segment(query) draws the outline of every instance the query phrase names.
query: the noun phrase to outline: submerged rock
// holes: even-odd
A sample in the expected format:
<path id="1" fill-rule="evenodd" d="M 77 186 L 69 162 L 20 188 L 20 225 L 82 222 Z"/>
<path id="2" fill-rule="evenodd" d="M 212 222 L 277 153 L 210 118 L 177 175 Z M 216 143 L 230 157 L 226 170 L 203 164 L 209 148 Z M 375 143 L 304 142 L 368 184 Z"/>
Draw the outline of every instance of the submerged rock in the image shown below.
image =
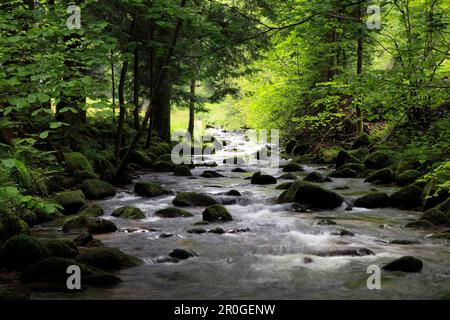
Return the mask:
<path id="1" fill-rule="evenodd" d="M 332 235 L 337 236 L 342 236 L 340 237 L 347 236 L 352 237 L 356 235 L 352 232 L 344 229 L 341 229 L 337 231 L 332 233 Z"/>
<path id="2" fill-rule="evenodd" d="M 260 185 L 266 185 L 275 184 L 277 183 L 277 179 L 275 177 L 268 175 L 263 175 L 259 172 L 258 172 L 254 174 L 251 179 L 251 184 Z"/>
<path id="3" fill-rule="evenodd" d="M 391 244 L 400 245 L 415 245 L 420 244 L 420 241 L 416 240 L 393 240 L 389 243 Z"/>
<path id="4" fill-rule="evenodd" d="M 320 225 L 335 225 L 338 224 L 334 221 L 330 219 L 320 219 L 317 224 Z"/>
<path id="5" fill-rule="evenodd" d="M 295 202 L 309 206 L 313 208 L 322 209 L 333 209 L 340 206 L 343 202 L 343 198 L 336 193 L 325 189 L 308 182 L 301 181 L 297 180 L 292 185 L 287 191 L 279 197 L 279 202 L 282 203 L 291 202 Z"/>
<path id="6" fill-rule="evenodd" d="M 196 234 L 203 234 L 207 232 L 205 228 L 195 228 L 187 230 L 187 233 Z"/>
<path id="7" fill-rule="evenodd" d="M 112 216 L 127 219 L 143 219 L 146 217 L 143 211 L 138 208 L 129 206 L 125 206 L 117 209 L 112 213 Z"/>
<path id="8" fill-rule="evenodd" d="M 225 176 L 215 171 L 211 170 L 206 170 L 199 176 L 206 178 L 221 178 L 225 177 Z"/>
<path id="9" fill-rule="evenodd" d="M 315 255 L 325 257 L 346 256 L 362 256 L 375 255 L 374 252 L 368 249 L 364 248 L 347 248 L 349 249 L 335 250 L 315 253 Z"/>
<path id="10" fill-rule="evenodd" d="M 356 207 L 369 208 L 384 208 L 389 206 L 390 200 L 389 196 L 387 194 L 380 192 L 374 192 L 366 195 L 357 199 L 354 204 Z"/>
<path id="11" fill-rule="evenodd" d="M 421 174 L 419 171 L 415 170 L 408 170 L 398 175 L 396 179 L 396 181 L 397 185 L 402 186 L 406 186 L 413 183 L 419 178 L 420 178 Z"/>
<path id="12" fill-rule="evenodd" d="M 209 222 L 226 222 L 231 221 L 233 220 L 231 215 L 227 209 L 224 206 L 220 205 L 214 205 L 205 209 L 203 213 L 203 220 Z"/>
<path id="13" fill-rule="evenodd" d="M 192 176 L 192 174 L 189 167 L 185 165 L 179 165 L 177 166 L 176 167 L 174 173 L 175 176 L 185 177 Z"/>
<path id="14" fill-rule="evenodd" d="M 218 200 L 208 195 L 192 192 L 181 192 L 183 193 L 178 193 L 173 201 L 173 204 L 177 206 L 185 207 L 192 206 L 208 206 L 212 205 L 219 204 Z"/>
<path id="15" fill-rule="evenodd" d="M 158 184 L 157 183 L 149 182 L 137 182 L 134 186 L 134 191 L 138 196 L 151 198 L 152 197 L 156 197 L 170 194 L 170 191 L 165 189 Z"/>
<path id="16" fill-rule="evenodd" d="M 73 258 L 77 256 L 79 252 L 76 244 L 74 241 L 65 239 L 59 239 L 57 240 L 52 240 L 45 242 L 44 241 L 44 245 L 50 253 L 52 257 L 53 256 L 65 258 Z"/>
<path id="17" fill-rule="evenodd" d="M 236 168 L 231 171 L 234 173 L 247 173 L 248 171 L 244 169 L 240 168 Z"/>
<path id="18" fill-rule="evenodd" d="M 96 179 L 89 179 L 84 181 L 81 185 L 81 189 L 85 197 L 90 200 L 98 200 L 103 199 L 109 197 L 115 196 L 116 192 L 116 188 L 110 184 L 104 181 Z"/>
<path id="19" fill-rule="evenodd" d="M 394 261 L 389 263 L 382 268 L 383 270 L 390 271 L 399 271 L 412 273 L 421 271 L 423 267 L 423 262 L 420 260 L 414 257 L 410 256 L 404 256 Z"/>
<path id="20" fill-rule="evenodd" d="M 291 173 L 294 172 L 303 172 L 304 170 L 304 168 L 300 165 L 299 164 L 294 162 L 291 162 L 287 164 L 283 167 L 283 172 Z"/>
<path id="21" fill-rule="evenodd" d="M 190 251 L 183 249 L 174 249 L 173 251 L 169 253 L 169 256 L 176 259 L 181 260 L 186 260 L 190 258 L 195 256 L 195 254 Z"/>
<path id="22" fill-rule="evenodd" d="M 162 209 L 155 212 L 155 215 L 160 217 L 167 218 L 189 217 L 193 217 L 193 214 L 188 211 L 178 208 L 174 207 L 170 207 L 168 208 Z"/>

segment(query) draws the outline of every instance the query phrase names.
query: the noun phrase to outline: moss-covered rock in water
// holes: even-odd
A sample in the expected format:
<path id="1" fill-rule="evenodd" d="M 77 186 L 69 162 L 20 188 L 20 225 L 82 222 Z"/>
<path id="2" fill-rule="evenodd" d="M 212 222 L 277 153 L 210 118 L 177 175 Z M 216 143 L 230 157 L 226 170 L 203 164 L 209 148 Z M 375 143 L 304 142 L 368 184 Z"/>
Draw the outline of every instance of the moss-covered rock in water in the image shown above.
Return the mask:
<path id="1" fill-rule="evenodd" d="M 155 215 L 160 217 L 167 218 L 190 217 L 191 217 L 194 215 L 188 211 L 178 208 L 174 207 L 170 207 L 168 208 L 159 210 L 155 212 Z"/>
<path id="2" fill-rule="evenodd" d="M 71 152 L 69 153 L 64 153 L 64 156 L 66 164 L 66 168 L 69 173 L 75 176 L 88 179 L 90 178 L 94 179 L 98 179 L 98 176 L 95 174 L 91 164 L 83 154 L 76 152 Z"/>
<path id="3" fill-rule="evenodd" d="M 87 250 L 80 254 L 76 260 L 86 265 L 106 271 L 113 271 L 136 267 L 142 264 L 142 262 L 139 258 L 128 255 L 118 249 L 114 248 L 101 247 L 103 248 L 92 248 Z"/>
<path id="4" fill-rule="evenodd" d="M 176 165 L 171 162 L 165 161 L 156 161 L 155 163 L 154 161 L 152 168 L 157 172 L 174 172 L 176 167 Z"/>
<path id="5" fill-rule="evenodd" d="M 137 150 L 132 153 L 130 159 L 130 163 L 131 163 L 135 164 L 144 169 L 151 168 L 153 163 L 153 162 L 150 156 L 146 154 L 142 151 Z"/>
<path id="6" fill-rule="evenodd" d="M 341 150 L 337 155 L 336 160 L 336 168 L 339 169 L 345 164 L 348 163 L 359 163 L 360 161 L 356 157 L 352 156 L 349 152 L 345 150 Z"/>
<path id="7" fill-rule="evenodd" d="M 291 140 L 289 140 L 285 145 L 285 150 L 287 154 L 291 154 L 292 153 L 294 148 L 297 144 L 297 141 L 293 139 Z"/>
<path id="8" fill-rule="evenodd" d="M 183 193 L 178 193 L 173 201 L 173 204 L 177 206 L 185 207 L 194 206 L 209 206 L 217 204 L 219 204 L 218 200 L 208 195 L 192 192 L 181 192 Z"/>
<path id="9" fill-rule="evenodd" d="M 237 190 L 233 189 L 229 191 L 224 194 L 228 196 L 233 196 L 240 197 L 241 195 L 241 193 Z"/>
<path id="10" fill-rule="evenodd" d="M 90 217 L 80 216 L 76 216 L 66 220 L 63 225 L 63 233 L 80 233 L 87 232 L 93 234 L 100 234 L 113 232 L 117 231 L 117 226 L 111 221 L 103 219 Z"/>
<path id="11" fill-rule="evenodd" d="M 357 138 L 352 145 L 352 149 L 357 149 L 363 147 L 369 147 L 371 144 L 372 143 L 368 135 L 367 134 L 363 134 Z"/>
<path id="12" fill-rule="evenodd" d="M 81 185 L 81 189 L 85 197 L 90 200 L 98 200 L 103 199 L 109 197 L 115 196 L 116 192 L 116 188 L 110 184 L 104 181 L 96 179 L 89 179 L 84 181 Z"/>
<path id="13" fill-rule="evenodd" d="M 206 170 L 199 176 L 206 178 L 221 178 L 226 177 L 223 175 L 218 172 L 211 170 Z"/>
<path id="14" fill-rule="evenodd" d="M 428 229 L 433 229 L 434 227 L 434 225 L 428 221 L 424 220 L 418 220 L 406 224 L 405 227 L 408 228 Z"/>
<path id="15" fill-rule="evenodd" d="M 179 165 L 177 166 L 176 167 L 174 173 L 175 176 L 185 177 L 192 176 L 192 174 L 189 167 L 185 165 Z"/>
<path id="16" fill-rule="evenodd" d="M 416 184 L 412 184 L 399 190 L 392 194 L 390 198 L 391 206 L 396 208 L 407 209 L 411 209 L 418 208 L 422 206 L 422 189 Z"/>
<path id="17" fill-rule="evenodd" d="M 339 169 L 350 169 L 359 173 L 363 173 L 365 171 L 365 167 L 364 164 L 360 163 L 346 163 Z"/>
<path id="18" fill-rule="evenodd" d="M 337 156 L 340 151 L 343 150 L 342 147 L 338 146 L 332 146 L 330 147 L 326 147 L 321 149 L 318 154 L 318 158 L 319 162 L 325 163 L 329 164 L 337 162 L 336 161 Z"/>
<path id="19" fill-rule="evenodd" d="M 209 222 L 226 222 L 231 221 L 233 220 L 231 215 L 227 209 L 224 206 L 220 205 L 214 205 L 205 209 L 203 213 L 203 220 Z"/>
<path id="20" fill-rule="evenodd" d="M 332 180 L 329 178 L 324 176 L 318 172 L 312 172 L 306 176 L 303 180 L 303 181 L 310 182 L 322 183 L 325 182 L 329 182 Z"/>
<path id="21" fill-rule="evenodd" d="M 49 256 L 49 252 L 47 250 L 39 241 L 26 235 L 16 235 L 5 242 L 1 248 L 0 255 L 0 264 L 9 269 L 16 269 L 20 270 L 28 266 L 46 258 Z"/>
<path id="22" fill-rule="evenodd" d="M 406 186 L 413 183 L 419 178 L 421 177 L 421 173 L 419 171 L 415 170 L 408 170 L 402 173 L 397 176 L 396 181 L 397 185 L 402 186 Z"/>
<path id="23" fill-rule="evenodd" d="M 420 260 L 414 257 L 410 256 L 404 256 L 385 265 L 382 269 L 388 271 L 397 271 L 413 273 L 414 272 L 419 272 L 422 270 L 423 266 L 423 262 Z"/>
<path id="24" fill-rule="evenodd" d="M 429 222 L 436 226 L 450 226 L 450 218 L 437 208 L 432 208 L 425 212 L 421 219 Z"/>
<path id="25" fill-rule="evenodd" d="M 357 178 L 358 176 L 358 172 L 348 168 L 344 168 L 346 169 L 340 169 L 336 170 L 330 174 L 329 173 L 329 177 L 336 178 Z"/>
<path id="26" fill-rule="evenodd" d="M 77 256 L 79 251 L 78 250 L 77 246 L 74 241 L 70 240 L 63 239 L 61 240 L 51 240 L 43 243 L 47 250 L 50 252 L 51 256 L 53 256 L 65 258 L 73 258 Z"/>
<path id="27" fill-rule="evenodd" d="M 134 187 L 134 191 L 138 196 L 151 198 L 152 197 L 156 197 L 164 195 L 170 194 L 170 191 L 167 190 L 160 186 L 159 184 L 151 182 L 137 182 Z"/>
<path id="28" fill-rule="evenodd" d="M 63 208 L 63 214 L 68 215 L 76 214 L 83 206 L 87 203 L 84 195 L 81 190 L 76 190 L 74 191 L 67 191 L 61 192 L 56 194 L 53 199 L 56 203 L 60 204 Z"/>
<path id="29" fill-rule="evenodd" d="M 387 168 L 386 168 L 375 171 L 364 181 L 366 182 L 376 184 L 390 184 L 394 182 L 395 180 L 395 176 L 392 170 Z"/>
<path id="30" fill-rule="evenodd" d="M 297 180 L 298 178 L 297 176 L 292 173 L 287 173 L 285 174 L 280 176 L 278 179 L 287 180 Z"/>
<path id="31" fill-rule="evenodd" d="M 283 167 L 283 172 L 291 173 L 294 172 L 303 172 L 304 170 L 304 168 L 300 165 L 299 164 L 294 162 L 291 162 L 287 164 Z"/>
<path id="32" fill-rule="evenodd" d="M 117 209 L 112 213 L 112 216 L 121 218 L 126 219 L 144 219 L 145 215 L 143 211 L 138 208 L 129 206 L 125 206 Z"/>
<path id="33" fill-rule="evenodd" d="M 393 162 L 390 156 L 386 153 L 380 151 L 376 151 L 368 155 L 364 161 L 364 164 L 367 169 L 381 169 L 386 167 L 392 164 Z"/>
<path id="34" fill-rule="evenodd" d="M 0 244 L 4 242 L 15 235 L 22 234 L 29 234 L 29 227 L 26 222 L 19 218 L 16 214 L 1 208 L 0 209 Z"/>
<path id="35" fill-rule="evenodd" d="M 380 192 L 374 192 L 366 195 L 357 199 L 354 204 L 356 207 L 371 208 L 384 208 L 389 206 L 390 199 L 388 195 L 384 193 Z"/>
<path id="36" fill-rule="evenodd" d="M 336 193 L 325 189 L 308 182 L 301 181 L 297 180 L 292 185 L 286 192 L 279 197 L 279 202 L 283 203 L 288 202 L 295 202 L 306 205 L 313 208 L 322 209 L 333 209 L 340 206 L 343 202 L 343 198 Z"/>
<path id="37" fill-rule="evenodd" d="M 87 205 L 81 208 L 79 212 L 78 211 L 78 215 L 89 217 L 99 217 L 103 215 L 104 213 L 104 212 L 103 208 L 98 205 L 94 205 Z"/>
<path id="38" fill-rule="evenodd" d="M 277 183 L 277 179 L 275 177 L 268 175 L 263 175 L 259 172 L 258 172 L 254 174 L 251 179 L 251 184 L 258 185 L 266 185 L 275 184 Z"/>
<path id="39" fill-rule="evenodd" d="M 96 286 L 109 286 L 117 284 L 121 281 L 118 277 L 95 268 L 89 267 L 74 260 L 56 257 L 52 257 L 41 261 L 25 269 L 21 276 L 21 282 L 28 283 L 40 282 L 57 284 L 61 286 L 61 289 L 67 290 L 67 284 L 66 284 L 68 276 L 67 271 L 69 267 L 75 265 L 79 267 L 81 271 L 83 283 Z"/>
<path id="40" fill-rule="evenodd" d="M 275 189 L 280 190 L 287 190 L 292 186 L 293 182 L 285 182 L 287 183 L 282 183 L 279 185 L 275 187 Z"/>

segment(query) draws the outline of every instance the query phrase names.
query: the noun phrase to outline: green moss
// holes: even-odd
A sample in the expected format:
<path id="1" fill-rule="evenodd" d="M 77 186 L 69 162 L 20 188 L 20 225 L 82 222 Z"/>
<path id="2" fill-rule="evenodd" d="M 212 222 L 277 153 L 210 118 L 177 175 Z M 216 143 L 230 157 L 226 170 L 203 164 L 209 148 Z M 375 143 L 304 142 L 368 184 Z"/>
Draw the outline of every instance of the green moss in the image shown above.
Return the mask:
<path id="1" fill-rule="evenodd" d="M 192 176 L 192 174 L 189 167 L 185 165 L 179 165 L 177 166 L 176 167 L 174 173 L 175 176 L 185 177 Z"/>
<path id="2" fill-rule="evenodd" d="M 120 250 L 115 248 L 101 247 L 103 248 L 92 248 L 85 251 L 81 254 L 79 256 L 76 260 L 86 265 L 106 271 L 113 271 L 136 267 L 142 264 L 141 260 L 135 257 L 126 254 Z"/>
<path id="3" fill-rule="evenodd" d="M 324 163 L 335 163 L 338 154 L 343 148 L 339 146 L 332 146 L 330 147 L 322 148 L 319 152 L 318 157 L 319 161 L 323 162 Z"/>
<path id="4" fill-rule="evenodd" d="M 66 220 L 63 225 L 63 232 L 67 233 L 70 232 L 81 233 L 86 231 L 93 234 L 97 234 L 108 233 L 117 231 L 116 225 L 112 222 L 108 220 L 90 217 L 80 216 L 76 216 Z"/>
<path id="5" fill-rule="evenodd" d="M 277 183 L 277 179 L 275 177 L 268 175 L 263 175 L 259 172 L 258 172 L 254 174 L 251 179 L 251 184 L 260 185 L 266 185 L 275 184 Z"/>
<path id="6" fill-rule="evenodd" d="M 9 211 L 0 208 L 0 243 L 2 243 L 14 236 L 20 234 L 29 234 L 29 226 L 21 219 L 15 214 Z"/>
<path id="7" fill-rule="evenodd" d="M 291 186 L 284 195 L 280 196 L 279 201 L 282 202 L 296 202 L 300 204 L 304 204 L 311 207 L 321 209 L 332 209 L 338 207 L 342 204 L 343 198 L 338 194 L 315 185 L 311 183 L 297 180 L 293 182 Z"/>
<path id="8" fill-rule="evenodd" d="M 181 193 L 178 193 L 173 202 L 174 205 L 183 207 L 192 206 L 208 206 L 212 205 L 219 204 L 218 200 L 217 200 L 210 196 L 203 194 L 192 192 L 185 192 Z"/>
<path id="9" fill-rule="evenodd" d="M 44 242 L 44 245 L 49 252 L 53 256 L 65 258 L 73 258 L 77 256 L 78 254 L 78 250 L 77 246 L 74 241 L 70 240 L 50 240 L 52 241 Z"/>
<path id="10" fill-rule="evenodd" d="M 176 165 L 171 162 L 165 161 L 157 161 L 153 163 L 153 169 L 158 172 L 174 172 L 176 167 Z"/>
<path id="11" fill-rule="evenodd" d="M 112 213 L 112 216 L 127 219 L 143 219 L 146 217 L 144 213 L 138 208 L 129 206 L 125 206 L 117 209 Z"/>
<path id="12" fill-rule="evenodd" d="M 345 164 L 348 163 L 359 163 L 360 161 L 356 157 L 352 156 L 349 152 L 345 150 L 341 150 L 337 155 L 336 160 L 336 168 L 339 169 Z"/>
<path id="13" fill-rule="evenodd" d="M 66 168 L 69 173 L 81 177 L 84 175 L 89 175 L 85 178 L 97 178 L 99 177 L 95 174 L 91 164 L 83 154 L 76 152 L 71 152 L 69 153 L 64 153 L 64 156 L 66 164 Z"/>
<path id="14" fill-rule="evenodd" d="M 363 173 L 365 171 L 365 167 L 364 164 L 360 163 L 346 163 L 340 168 L 343 169 L 350 169 L 359 173 Z"/>
<path id="15" fill-rule="evenodd" d="M 109 197 L 115 196 L 116 192 L 116 188 L 110 184 L 101 180 L 95 179 L 89 179 L 84 181 L 81 185 L 81 189 L 86 198 L 90 200 L 96 200 L 103 199 Z"/>
<path id="16" fill-rule="evenodd" d="M 191 217 L 194 215 L 188 211 L 173 207 L 170 207 L 168 208 L 156 211 L 155 214 L 156 215 L 160 217 L 167 218 L 187 217 Z"/>
<path id="17" fill-rule="evenodd" d="M 421 201 L 422 193 L 422 189 L 415 184 L 412 184 L 399 190 L 392 194 L 390 198 L 391 202 L 391 206 L 398 208 L 408 209 L 412 209 L 417 208 L 422 206 L 422 199 Z"/>
<path id="18" fill-rule="evenodd" d="M 376 151 L 376 152 L 369 154 L 364 161 L 364 163 L 367 169 L 381 169 L 386 167 L 393 163 L 393 161 L 390 156 L 386 153 L 380 151 Z"/>
<path id="19" fill-rule="evenodd" d="M 38 241 L 26 235 L 16 235 L 5 242 L 1 248 L 0 259 L 1 263 L 8 269 L 22 269 L 30 265 L 46 258 L 49 256 L 49 253 L 43 245 Z"/>
<path id="20" fill-rule="evenodd" d="M 386 168 L 375 171 L 364 181 L 367 182 L 377 184 L 389 184 L 394 182 L 395 180 L 395 176 L 392 170 L 387 168 Z"/>
<path id="21" fill-rule="evenodd" d="M 144 197 L 156 197 L 169 194 L 170 192 L 159 185 L 159 184 L 151 182 L 137 182 L 134 187 L 134 192 L 138 195 Z"/>
<path id="22" fill-rule="evenodd" d="M 203 220 L 209 222 L 224 222 L 231 221 L 233 220 L 231 215 L 227 209 L 224 206 L 220 205 L 214 205 L 205 209 L 203 213 Z"/>
<path id="23" fill-rule="evenodd" d="M 96 204 L 92 205 L 87 205 L 81 208 L 78 214 L 79 215 L 87 217 L 98 217 L 103 215 L 104 213 L 104 212 L 103 208 L 98 205 L 94 205 Z"/>
<path id="24" fill-rule="evenodd" d="M 53 200 L 64 208 L 63 213 L 66 215 L 76 214 L 87 202 L 81 190 L 76 190 L 74 191 L 66 191 L 58 193 L 54 196 Z"/>
<path id="25" fill-rule="evenodd" d="M 358 172 L 348 168 L 344 168 L 336 170 L 329 175 L 329 177 L 336 178 L 357 178 L 358 176 Z"/>
<path id="26" fill-rule="evenodd" d="M 283 167 L 283 172 L 291 173 L 294 172 L 303 172 L 304 170 L 304 168 L 300 165 L 299 164 L 294 162 L 290 162 L 290 163 Z"/>
<path id="27" fill-rule="evenodd" d="M 421 175 L 421 174 L 419 171 L 415 170 L 408 170 L 402 173 L 397 176 L 396 183 L 400 186 L 406 186 L 415 182 Z"/>

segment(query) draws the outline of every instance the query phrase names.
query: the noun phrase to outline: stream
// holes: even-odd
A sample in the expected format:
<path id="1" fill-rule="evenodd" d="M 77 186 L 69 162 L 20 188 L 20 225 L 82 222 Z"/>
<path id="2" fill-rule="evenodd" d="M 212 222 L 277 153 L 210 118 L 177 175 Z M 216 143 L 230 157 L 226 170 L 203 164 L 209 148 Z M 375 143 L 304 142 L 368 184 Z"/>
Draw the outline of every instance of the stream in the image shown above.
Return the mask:
<path id="1" fill-rule="evenodd" d="M 104 207 L 106 218 L 116 222 L 120 232 L 95 236 L 107 246 L 116 247 L 129 254 L 140 257 L 144 262 L 142 266 L 117 272 L 123 281 L 119 285 L 109 288 L 92 288 L 80 293 L 33 293 L 33 299 L 277 299 L 435 299 L 450 291 L 450 247 L 447 240 L 431 239 L 427 231 L 403 228 L 404 224 L 420 217 L 422 212 L 404 211 L 391 208 L 381 209 L 353 208 L 352 212 L 345 209 L 352 200 L 375 189 L 390 194 L 397 188 L 375 186 L 358 179 L 344 179 L 334 178 L 332 182 L 320 183 L 321 187 L 338 192 L 347 200 L 339 209 L 299 213 L 289 211 L 290 204 L 277 204 L 276 200 L 283 190 L 275 190 L 276 185 L 260 186 L 251 184 L 247 178 L 259 171 L 258 166 L 225 165 L 221 162 L 235 150 L 251 154 L 262 147 L 248 142 L 243 135 L 228 133 L 219 129 L 209 129 L 211 135 L 228 141 L 227 146 L 209 159 L 220 164 L 214 168 L 198 167 L 192 170 L 193 177 L 177 177 L 170 173 L 143 172 L 136 181 L 155 181 L 176 192 L 191 191 L 214 195 L 230 204 L 226 205 L 235 221 L 219 225 L 193 226 L 201 220 L 204 207 L 187 208 L 195 217 L 168 219 L 156 217 L 154 211 L 171 206 L 175 195 L 152 198 L 143 198 L 133 195 L 131 187 L 120 190 L 114 198 L 93 202 Z M 421 273 L 382 272 L 381 290 L 369 290 L 366 284 L 368 276 L 367 269 L 370 265 L 382 265 L 407 254 L 421 259 L 425 265 Z M 124 206 L 136 206 L 145 212 L 147 219 L 134 221 L 111 217 L 112 210 Z M 316 253 L 347 248 L 368 248 L 376 254 L 362 257 L 341 256 L 329 257 L 320 256 Z M 159 263 L 158 260 L 177 248 L 192 250 L 198 256 L 176 263 Z M 305 171 L 296 173 L 301 179 L 314 170 L 326 175 L 333 170 L 322 165 L 304 164 Z M 194 228 L 214 229 L 219 226 L 229 232 L 222 234 L 208 233 L 198 234 L 186 232 Z M 205 170 L 216 170 L 227 177 L 208 179 L 198 176 Z M 402 245 L 390 244 L 392 240 L 419 240 L 418 244 Z M 317 221 L 325 217 L 335 220 L 338 225 L 319 225 Z M 240 191 L 243 197 L 218 195 L 232 189 Z M 353 232 L 355 236 L 341 236 L 332 234 L 342 229 Z M 247 169 L 246 173 L 231 172 L 236 167 Z M 289 180 L 278 180 L 278 184 Z M 282 175 L 281 170 L 275 177 Z"/>

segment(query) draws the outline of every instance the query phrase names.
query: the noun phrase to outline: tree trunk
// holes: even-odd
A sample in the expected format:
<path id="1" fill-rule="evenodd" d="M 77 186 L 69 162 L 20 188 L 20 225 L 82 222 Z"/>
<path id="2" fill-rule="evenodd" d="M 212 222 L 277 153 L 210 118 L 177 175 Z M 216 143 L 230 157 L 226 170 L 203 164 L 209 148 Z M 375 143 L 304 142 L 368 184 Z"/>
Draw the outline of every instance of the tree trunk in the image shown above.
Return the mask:
<path id="1" fill-rule="evenodd" d="M 134 111 L 134 129 L 139 130 L 140 121 L 139 115 L 140 111 L 139 102 L 139 49 L 136 45 L 136 47 L 134 50 L 134 74 L 133 72 L 134 80 L 133 105 L 135 106 Z"/>
<path id="2" fill-rule="evenodd" d="M 115 122 L 115 103 L 116 105 L 115 98 L 115 74 L 113 58 L 113 52 L 111 49 L 111 74 L 112 94 L 112 104 L 113 118 L 113 122 Z"/>
<path id="3" fill-rule="evenodd" d="M 357 53 L 357 71 L 358 81 L 362 81 L 363 69 L 363 30 L 360 28 L 358 32 Z M 364 131 L 364 125 L 362 111 L 359 105 L 356 108 L 357 124 L 356 131 L 358 136 L 362 135 Z M 358 6 L 358 18 L 362 20 L 362 7 L 360 3 Z"/>
<path id="4" fill-rule="evenodd" d="M 194 135 L 195 115 L 195 109 L 196 89 L 196 78 L 194 73 L 193 76 L 191 80 L 190 93 L 189 115 L 189 120 L 188 131 L 190 135 L 191 139 L 193 139 Z"/>
<path id="5" fill-rule="evenodd" d="M 115 151 L 115 156 L 117 162 L 120 158 L 120 152 L 122 144 L 123 134 L 123 125 L 125 117 L 125 103 L 124 90 L 128 65 L 128 61 L 124 61 L 122 68 L 121 73 L 118 91 L 119 97 L 119 109 L 120 107 L 119 116 L 117 130 L 116 138 Z"/>

